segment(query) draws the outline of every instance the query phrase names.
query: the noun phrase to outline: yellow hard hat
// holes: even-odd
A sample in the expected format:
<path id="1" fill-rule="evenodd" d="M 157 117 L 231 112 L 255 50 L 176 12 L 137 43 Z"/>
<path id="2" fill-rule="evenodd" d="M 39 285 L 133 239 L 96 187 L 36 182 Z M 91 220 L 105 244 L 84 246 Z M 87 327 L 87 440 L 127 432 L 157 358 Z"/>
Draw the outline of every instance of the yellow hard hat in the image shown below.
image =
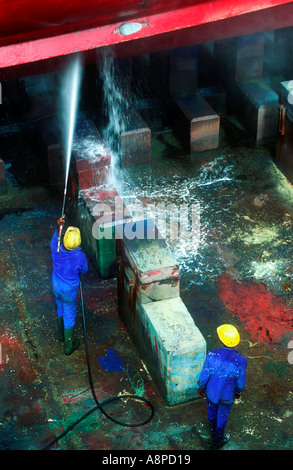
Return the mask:
<path id="1" fill-rule="evenodd" d="M 63 241 L 64 245 L 67 250 L 74 250 L 80 246 L 81 242 L 81 236 L 80 231 L 77 227 L 73 227 L 71 226 L 69 227 L 68 227 L 65 233 Z"/>
<path id="2" fill-rule="evenodd" d="M 240 340 L 240 336 L 237 329 L 232 325 L 228 324 L 223 324 L 217 328 L 217 331 L 219 338 L 225 346 L 230 347 L 234 347 L 238 344 Z"/>

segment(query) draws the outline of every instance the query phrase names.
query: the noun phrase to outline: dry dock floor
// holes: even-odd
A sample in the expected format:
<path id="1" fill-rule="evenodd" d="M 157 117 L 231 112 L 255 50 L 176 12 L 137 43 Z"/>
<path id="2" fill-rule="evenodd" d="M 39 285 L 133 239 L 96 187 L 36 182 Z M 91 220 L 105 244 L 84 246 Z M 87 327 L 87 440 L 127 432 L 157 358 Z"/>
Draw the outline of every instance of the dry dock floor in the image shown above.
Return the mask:
<path id="1" fill-rule="evenodd" d="M 152 145 L 153 160 L 149 167 L 124 171 L 125 190 L 145 203 L 174 202 L 200 205 L 200 245 L 193 250 L 174 240 L 170 245 L 181 265 L 181 296 L 207 342 L 208 350 L 218 347 L 214 329 L 221 323 L 234 323 L 239 329 L 242 340 L 238 349 L 248 360 L 246 390 L 233 407 L 227 426 L 232 438 L 221 450 L 288 450 L 293 448 L 292 372 L 293 368 L 293 304 L 292 296 L 293 280 L 293 188 L 274 164 L 274 142 L 256 146 L 246 134 L 236 127 L 233 139 L 230 128 L 235 125 L 231 119 L 228 127 L 221 129 L 220 149 L 188 157 L 181 151 L 179 141 L 169 132 L 154 135 Z M 56 308 L 51 286 L 51 270 L 50 242 L 60 211 L 61 200 L 47 187 L 40 184 L 28 185 L 21 183 L 12 175 L 12 167 L 7 169 L 8 194 L 0 197 L 0 290 L 1 294 L 0 313 L 0 450 L 40 450 L 95 405 L 89 385 L 79 300 L 76 331 L 81 339 L 80 349 L 67 358 L 57 338 Z M 141 427 L 123 427 L 112 422 L 98 410 L 91 414 L 51 448 L 65 450 L 164 450 L 174 451 L 209 450 L 211 442 L 206 416 L 206 400 L 197 400 L 171 407 L 165 405 L 118 316 L 116 280 L 101 280 L 91 265 L 84 279 L 83 289 L 90 361 L 95 390 L 99 401 L 124 393 L 142 395 L 151 401 L 156 411 L 151 422 Z M 149 412 L 139 403 L 125 399 L 106 406 L 108 413 L 126 422 L 140 422 Z"/>

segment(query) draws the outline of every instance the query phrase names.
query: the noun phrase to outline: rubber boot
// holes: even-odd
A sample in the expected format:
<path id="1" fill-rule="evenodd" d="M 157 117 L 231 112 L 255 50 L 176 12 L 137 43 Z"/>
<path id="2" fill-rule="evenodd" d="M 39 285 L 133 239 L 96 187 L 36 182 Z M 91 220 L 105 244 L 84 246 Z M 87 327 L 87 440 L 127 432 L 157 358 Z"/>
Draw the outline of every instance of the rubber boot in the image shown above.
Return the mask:
<path id="1" fill-rule="evenodd" d="M 65 355 L 69 355 L 73 353 L 76 349 L 78 349 L 80 343 L 78 339 L 77 338 L 73 338 L 73 332 L 74 328 L 73 327 L 71 328 L 64 328 L 65 345 L 64 352 L 65 350 Z"/>
<path id="2" fill-rule="evenodd" d="M 221 447 L 227 443 L 230 439 L 230 433 L 225 433 L 222 440 L 219 443 L 215 444 L 215 446 L 217 449 Z"/>
<path id="3" fill-rule="evenodd" d="M 64 326 L 63 317 L 59 317 L 58 315 L 57 319 L 58 317 L 58 329 L 59 341 L 63 342 L 65 338 L 64 337 Z"/>

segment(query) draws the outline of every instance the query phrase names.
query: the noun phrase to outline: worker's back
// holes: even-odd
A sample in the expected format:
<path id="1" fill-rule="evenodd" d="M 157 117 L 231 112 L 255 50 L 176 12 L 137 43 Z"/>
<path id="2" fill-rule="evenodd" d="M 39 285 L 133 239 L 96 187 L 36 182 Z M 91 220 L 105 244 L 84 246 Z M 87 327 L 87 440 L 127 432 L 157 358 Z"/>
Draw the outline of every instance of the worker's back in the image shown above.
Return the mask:
<path id="1" fill-rule="evenodd" d="M 220 401 L 223 403 L 233 403 L 233 399 L 235 392 L 242 392 L 245 388 L 245 374 L 247 363 L 246 359 L 237 352 L 234 348 L 224 347 L 210 351 L 207 356 L 199 381 L 199 388 L 206 388 L 206 394 L 209 400 L 216 404 Z"/>
<path id="2" fill-rule="evenodd" d="M 88 266 L 86 257 L 79 247 L 74 250 L 68 251 L 62 244 L 58 253 L 57 250 L 58 234 L 56 229 L 51 242 L 51 248 L 53 263 L 53 274 L 52 278 L 53 282 L 53 286 L 58 288 L 58 290 L 64 292 L 78 288 L 80 279 L 78 274 L 87 272 Z"/>

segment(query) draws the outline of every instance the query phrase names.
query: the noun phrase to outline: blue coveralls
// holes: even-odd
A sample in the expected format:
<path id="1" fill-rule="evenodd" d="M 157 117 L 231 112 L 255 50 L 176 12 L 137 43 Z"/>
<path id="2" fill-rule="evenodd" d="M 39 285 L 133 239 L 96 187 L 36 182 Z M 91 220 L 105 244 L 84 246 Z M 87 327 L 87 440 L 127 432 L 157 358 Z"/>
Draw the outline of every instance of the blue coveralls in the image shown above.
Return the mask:
<path id="1" fill-rule="evenodd" d="M 223 347 L 219 349 L 210 351 L 207 355 L 198 383 L 198 388 L 205 388 L 208 408 L 208 421 L 214 437 L 214 442 L 217 444 L 222 441 L 229 414 L 233 405 L 233 399 L 235 392 L 241 392 L 245 390 L 245 375 L 247 364 L 246 358 L 240 355 L 235 349 L 227 347 Z"/>
<path id="2" fill-rule="evenodd" d="M 85 254 L 81 251 L 80 247 L 71 251 L 66 250 L 62 244 L 59 252 L 57 252 L 58 236 L 58 231 L 56 229 L 51 242 L 51 248 L 53 264 L 52 283 L 57 306 L 57 313 L 59 317 L 63 317 L 64 324 L 64 328 L 72 328 L 75 324 L 77 301 L 77 297 L 80 279 L 79 275 L 80 273 L 84 274 L 88 269 L 88 264 Z"/>

